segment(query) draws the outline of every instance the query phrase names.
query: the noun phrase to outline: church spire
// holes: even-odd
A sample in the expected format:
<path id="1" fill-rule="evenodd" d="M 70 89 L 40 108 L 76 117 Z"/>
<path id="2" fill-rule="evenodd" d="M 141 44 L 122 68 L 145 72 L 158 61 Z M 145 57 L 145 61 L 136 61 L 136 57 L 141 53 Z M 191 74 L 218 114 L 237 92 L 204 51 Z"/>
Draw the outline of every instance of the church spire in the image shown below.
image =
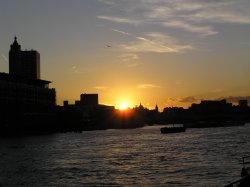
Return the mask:
<path id="1" fill-rule="evenodd" d="M 21 46 L 19 45 L 17 41 L 17 37 L 15 35 L 14 40 L 14 41 L 12 45 L 11 46 L 11 51 L 20 51 L 21 50 Z"/>
<path id="2" fill-rule="evenodd" d="M 156 103 L 155 110 L 157 113 L 158 111 L 158 105 Z"/>

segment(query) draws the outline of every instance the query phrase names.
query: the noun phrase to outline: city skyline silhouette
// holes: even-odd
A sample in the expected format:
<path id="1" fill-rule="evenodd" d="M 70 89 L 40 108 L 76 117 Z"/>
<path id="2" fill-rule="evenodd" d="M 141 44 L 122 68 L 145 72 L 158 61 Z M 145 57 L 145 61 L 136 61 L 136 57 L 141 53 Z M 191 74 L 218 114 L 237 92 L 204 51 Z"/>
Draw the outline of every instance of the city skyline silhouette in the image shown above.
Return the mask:
<path id="1" fill-rule="evenodd" d="M 169 107 L 164 107 L 163 111 L 159 113 L 159 106 L 156 104 L 154 109 L 150 109 L 141 103 L 140 106 L 130 107 L 126 101 L 122 103 L 119 107 L 100 103 L 98 93 L 82 93 L 79 100 L 75 100 L 73 104 L 66 100 L 63 101 L 63 106 L 58 105 L 56 101 L 57 96 L 57 92 L 55 88 L 49 88 L 50 81 L 40 79 L 40 55 L 38 51 L 32 50 L 22 50 L 22 46 L 18 43 L 16 35 L 13 42 L 10 46 L 9 55 L 9 73 L 0 73 L 0 118 L 3 125 L 1 125 L 1 135 L 8 134 L 15 134 L 19 133 L 28 134 L 62 132 L 66 132 L 70 131 L 79 132 L 91 130 L 103 130 L 112 128 L 117 129 L 124 129 L 142 127 L 146 125 L 150 125 L 176 123 L 183 123 L 183 127 L 171 128 L 171 132 L 179 131 L 184 132 L 186 128 L 194 128 L 235 126 L 244 125 L 250 120 L 250 109 L 247 99 L 242 99 L 238 101 L 238 105 L 234 107 L 233 103 L 228 103 L 226 99 L 218 100 L 203 100 L 198 104 L 194 103 L 187 109 L 175 106 Z M 162 132 L 169 132 L 168 128 Z"/>
<path id="2" fill-rule="evenodd" d="M 11 186 L 97 186 L 136 186 L 140 187 L 151 186 L 163 186 L 172 187 L 187 186 L 191 187 L 208 186 L 212 187 L 223 186 L 250 186 L 250 72 L 250 0 L 93 0 L 60 0 L 56 1 L 46 0 L 0 0 L 0 143 L 0 187 Z"/>
<path id="3" fill-rule="evenodd" d="M 22 3 L 16 2 L 14 7 L 9 1 L 1 1 L 1 16 L 0 20 L 4 26 L 1 35 L 1 41 L 0 50 L 1 54 L 0 63 L 1 72 L 8 72 L 8 46 L 13 41 L 13 37 L 17 36 L 19 42 L 28 50 L 34 49 L 40 52 L 41 58 L 41 76 L 53 81 L 51 86 L 57 89 L 57 104 L 62 105 L 65 99 L 72 103 L 79 98 L 80 93 L 98 93 L 100 102 L 101 103 L 118 107 L 125 104 L 129 107 L 135 107 L 141 103 L 146 107 L 153 109 L 157 103 L 161 112 L 164 107 L 178 106 L 188 108 L 193 103 L 198 103 L 202 100 L 219 100 L 224 99 L 235 104 L 242 99 L 249 99 L 250 94 L 249 75 L 249 55 L 250 43 L 248 35 L 250 22 L 247 9 L 249 3 L 244 1 L 236 2 L 197 2 L 193 1 L 189 4 L 185 2 L 132 2 L 100 1 L 81 1 L 73 4 L 67 2 L 55 3 L 47 1 L 32 3 L 26 2 Z"/>

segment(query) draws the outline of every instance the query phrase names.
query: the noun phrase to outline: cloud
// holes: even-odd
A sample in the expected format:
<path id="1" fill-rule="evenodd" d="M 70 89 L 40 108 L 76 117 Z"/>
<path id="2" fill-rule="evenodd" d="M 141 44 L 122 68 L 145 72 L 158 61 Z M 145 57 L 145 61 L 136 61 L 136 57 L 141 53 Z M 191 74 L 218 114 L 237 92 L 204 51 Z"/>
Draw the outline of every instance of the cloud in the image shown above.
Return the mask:
<path id="1" fill-rule="evenodd" d="M 136 67 L 143 64 L 143 63 L 139 61 L 139 56 L 137 54 L 129 53 L 125 53 L 127 54 L 123 54 L 119 56 L 119 57 L 124 64 L 126 64 L 127 67 Z"/>
<path id="2" fill-rule="evenodd" d="M 205 4 L 205 3 L 199 5 L 203 5 L 204 7 L 201 7 L 199 11 L 198 11 L 194 14 L 192 19 L 195 21 L 200 21 L 204 22 L 205 21 L 209 21 L 212 23 L 227 23 L 246 24 L 250 24 L 250 12 L 249 14 L 250 9 L 250 5 L 248 0 L 237 0 L 239 1 L 227 0 L 229 1 L 225 1 L 214 3 L 209 3 Z M 208 6 L 204 6 L 204 5 L 206 5 Z"/>
<path id="3" fill-rule="evenodd" d="M 195 103 L 199 101 L 201 101 L 192 96 L 188 96 L 188 97 L 181 98 L 180 97 L 179 102 L 186 103 Z"/>
<path id="4" fill-rule="evenodd" d="M 227 101 L 227 102 L 235 104 L 238 104 L 239 100 L 246 100 L 250 101 L 250 96 L 230 96 L 228 97 L 219 97 L 215 99 L 207 99 L 210 100 L 219 100 L 226 99 Z M 178 101 L 178 102 L 185 103 L 197 103 L 201 101 L 202 100 L 204 99 L 198 99 L 192 96 L 188 96 L 188 97 L 179 98 Z"/>
<path id="5" fill-rule="evenodd" d="M 192 21 L 196 23 L 208 23 L 205 21 L 209 21 L 212 23 L 231 23 L 246 24 L 250 24 L 250 5 L 248 0 L 237 0 L 239 1 L 231 0 L 209 0 L 211 1 L 203 0 L 194 0 L 164 1 L 158 0 L 152 1 L 148 1 L 140 0 L 140 4 L 144 2 L 147 5 L 144 5 L 146 11 L 150 12 L 150 17 L 160 21 L 168 18 L 168 20 L 174 20 L 177 18 L 181 19 L 184 21 Z"/>
<path id="6" fill-rule="evenodd" d="M 137 87 L 140 89 L 150 89 L 159 88 L 163 88 L 161 86 L 153 84 L 139 84 Z"/>
<path id="7" fill-rule="evenodd" d="M 250 101 L 250 96 L 231 96 L 227 97 L 221 97 L 216 100 L 220 100 L 225 99 L 228 101 L 226 102 L 234 103 L 234 104 L 238 103 L 239 100 L 246 100 Z"/>
<path id="8" fill-rule="evenodd" d="M 126 53 L 128 54 L 124 54 L 119 57 L 123 59 L 121 60 L 125 62 L 133 60 L 138 60 L 139 58 L 140 57 L 136 54 L 130 53 Z"/>
<path id="9" fill-rule="evenodd" d="M 188 31 L 194 33 L 200 34 L 200 36 L 207 36 L 216 34 L 219 32 L 214 31 L 212 27 L 210 26 L 199 26 L 191 24 L 187 22 L 175 20 L 171 20 L 173 21 L 165 22 L 162 24 L 167 27 L 172 27 L 182 29 L 186 31 Z"/>
<path id="10" fill-rule="evenodd" d="M 97 16 L 97 18 L 110 21 L 120 23 L 135 24 L 139 24 L 140 22 L 140 21 L 127 18 L 118 17 L 110 16 Z"/>
<path id="11" fill-rule="evenodd" d="M 98 90 L 105 90 L 109 87 L 103 86 L 94 86 L 93 88 L 97 89 Z"/>
<path id="12" fill-rule="evenodd" d="M 173 102 L 175 102 L 179 100 L 175 98 L 174 98 L 169 98 L 166 100 Z"/>
<path id="13" fill-rule="evenodd" d="M 113 0 L 108 2 L 112 4 L 111 2 L 116 3 L 116 8 L 115 10 L 120 12 L 123 16 L 123 17 L 110 16 L 106 15 L 98 16 L 98 18 L 114 22 L 123 24 L 123 23 L 135 25 L 143 25 L 143 29 L 157 29 L 167 27 L 169 27 L 182 30 L 183 32 L 187 32 L 195 34 L 194 36 L 202 36 L 202 37 L 214 35 L 219 32 L 215 29 L 214 24 L 222 24 L 226 23 L 233 24 L 250 24 L 250 5 L 249 0 L 209 0 L 211 1 L 203 0 L 181 0 L 175 1 L 153 0 L 140 0 L 134 1 L 130 0 L 124 1 L 117 1 Z"/>
<path id="14" fill-rule="evenodd" d="M 192 49 L 194 48 L 190 45 L 178 44 L 177 39 L 174 38 L 165 34 L 157 32 L 153 32 L 147 33 L 142 36 L 140 36 L 133 34 L 120 30 L 115 29 L 111 29 L 112 31 L 117 32 L 123 35 L 130 36 L 132 41 L 124 44 L 120 44 L 119 47 L 129 53 L 148 52 L 162 53 L 183 52 L 183 51 Z"/>
<path id="15" fill-rule="evenodd" d="M 146 52 L 165 53 L 182 52 L 182 51 L 194 48 L 190 45 L 186 45 L 178 44 L 178 42 L 173 38 L 165 34 L 155 32 L 153 33 L 148 33 L 144 35 L 146 36 L 137 36 L 130 34 L 132 36 L 136 38 L 133 41 L 126 44 L 121 44 L 120 47 L 125 50 L 132 53 L 142 52 Z"/>
<path id="16" fill-rule="evenodd" d="M 73 66 L 69 68 L 69 71 L 72 73 L 77 74 L 81 74 L 83 72 L 80 72 L 78 68 L 76 67 L 78 66 L 73 65 Z"/>
<path id="17" fill-rule="evenodd" d="M 99 2 L 109 5 L 116 5 L 116 3 L 112 1 L 108 0 L 98 0 Z"/>
<path id="18" fill-rule="evenodd" d="M 3 54 L 1 56 L 3 60 L 7 63 L 8 63 L 8 61 L 7 57 Z"/>
<path id="19" fill-rule="evenodd" d="M 123 62 L 128 62 L 134 60 L 134 61 L 139 59 L 139 56 L 134 53 L 143 52 L 147 52 L 164 53 L 177 52 L 181 52 L 188 49 L 192 49 L 193 47 L 189 45 L 183 45 L 177 44 L 176 40 L 173 38 L 169 36 L 165 35 L 161 33 L 148 33 L 144 35 L 146 36 L 138 36 L 121 30 L 115 29 L 111 29 L 112 31 L 117 32 L 123 35 L 125 35 L 131 37 L 132 41 L 128 43 L 124 44 L 120 44 L 120 48 L 128 52 L 128 53 L 124 54 L 119 57 L 121 57 Z M 133 67 L 143 64 L 140 62 L 134 62 L 128 64 L 129 67 Z"/>
<path id="20" fill-rule="evenodd" d="M 181 106 L 185 108 L 187 108 L 191 106 L 191 104 L 197 103 L 197 104 L 201 102 L 203 100 L 207 100 L 218 101 L 224 99 L 229 103 L 233 103 L 234 105 L 238 105 L 239 100 L 248 100 L 249 103 L 250 101 L 250 96 L 235 96 L 223 97 L 219 97 L 215 99 L 215 98 L 206 99 L 196 98 L 193 96 L 186 96 L 188 97 L 174 98 L 167 98 L 165 102 L 165 105 L 170 106 Z"/>
<path id="21" fill-rule="evenodd" d="M 196 98 L 193 96 L 187 96 L 187 97 L 171 98 L 167 98 L 165 102 L 165 105 L 169 107 L 180 107 L 187 108 L 191 106 L 192 104 L 196 103 L 200 103 L 201 100 Z"/>
<path id="22" fill-rule="evenodd" d="M 133 35 L 127 32 L 126 32 L 119 30 L 115 29 L 111 29 L 111 30 L 119 33 L 124 35 L 133 36 Z"/>

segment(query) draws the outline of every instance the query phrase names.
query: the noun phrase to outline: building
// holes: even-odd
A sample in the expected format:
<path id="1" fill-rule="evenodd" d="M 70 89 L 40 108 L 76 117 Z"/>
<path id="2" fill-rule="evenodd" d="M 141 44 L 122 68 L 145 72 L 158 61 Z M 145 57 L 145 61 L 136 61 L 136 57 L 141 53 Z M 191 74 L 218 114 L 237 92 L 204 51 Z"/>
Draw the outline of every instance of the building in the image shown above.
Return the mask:
<path id="1" fill-rule="evenodd" d="M 82 105 L 89 106 L 97 106 L 99 102 L 98 99 L 98 94 L 81 94 L 80 98 L 80 102 Z"/>
<path id="2" fill-rule="evenodd" d="M 75 104 L 69 104 L 68 100 L 63 101 L 63 106 L 66 107 L 70 107 L 83 108 L 88 110 L 93 108 L 94 107 L 100 106 L 99 103 L 98 98 L 98 94 L 88 94 L 84 93 L 86 94 L 81 94 L 80 96 L 80 100 L 75 100 Z"/>
<path id="3" fill-rule="evenodd" d="M 69 104 L 69 102 L 67 100 L 63 101 L 64 107 L 64 108 L 71 109 L 79 111 L 84 115 L 82 116 L 89 116 L 90 112 L 91 113 L 98 108 L 110 108 L 109 106 L 101 105 L 99 105 L 98 96 L 98 94 L 81 94 L 80 96 L 80 100 L 76 100 L 75 103 L 76 104 Z M 112 109 L 114 108 L 112 107 L 111 107 Z"/>
<path id="4" fill-rule="evenodd" d="M 111 117 L 114 116 L 115 112 L 115 107 L 113 106 L 109 106 L 101 104 L 99 104 L 98 98 L 98 94 L 86 94 L 86 93 L 80 95 L 80 100 L 75 100 L 75 104 L 69 104 L 68 100 L 63 101 L 63 106 L 62 108 L 64 112 L 63 118 L 71 124 L 72 123 L 72 119 L 77 119 L 81 122 L 78 123 L 86 130 L 103 129 L 105 129 L 111 126 L 111 125 L 114 121 L 111 120 Z M 69 117 L 67 119 L 67 116 L 71 116 Z"/>
<path id="5" fill-rule="evenodd" d="M 204 113 L 210 114 L 214 113 L 216 113 L 214 114 L 228 111 L 232 106 L 232 103 L 226 103 L 228 102 L 224 99 L 222 100 L 202 100 L 200 104 L 191 104 L 193 105 L 189 108 L 193 111 Z"/>
<path id="6" fill-rule="evenodd" d="M 43 80 L 37 79 L 27 79 L 17 76 L 12 76 L 6 73 L 0 73 L 0 107 L 5 109 L 7 108 L 11 108 L 11 110 L 17 109 L 21 109 L 23 111 L 34 111 L 35 109 L 39 110 L 51 106 L 55 106 L 56 102 L 56 94 L 55 89 L 49 89 L 49 85 L 50 81 Z"/>
<path id="7" fill-rule="evenodd" d="M 9 74 L 11 75 L 24 77 L 28 79 L 40 79 L 40 54 L 36 51 L 33 50 L 29 51 L 22 51 L 20 46 L 17 41 L 17 40 L 16 36 L 13 43 L 11 46 L 9 53 Z"/>
<path id="8" fill-rule="evenodd" d="M 248 100 L 239 100 L 239 106 L 242 107 L 248 107 Z"/>
<path id="9" fill-rule="evenodd" d="M 6 116 L 24 115 L 28 113 L 45 113 L 50 111 L 50 109 L 56 106 L 56 93 L 55 89 L 49 87 L 50 81 L 40 79 L 40 56 L 38 52 L 34 51 L 21 51 L 21 47 L 18 43 L 16 37 L 10 49 L 9 56 L 9 73 L 0 73 L 0 118 L 6 118 Z"/>

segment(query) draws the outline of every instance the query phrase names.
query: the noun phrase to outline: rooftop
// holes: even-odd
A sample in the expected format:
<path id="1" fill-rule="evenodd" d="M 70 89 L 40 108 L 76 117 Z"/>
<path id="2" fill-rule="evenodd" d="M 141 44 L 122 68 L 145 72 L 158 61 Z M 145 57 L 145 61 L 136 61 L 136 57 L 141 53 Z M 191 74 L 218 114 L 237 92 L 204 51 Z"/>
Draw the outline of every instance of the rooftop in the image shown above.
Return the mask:
<path id="1" fill-rule="evenodd" d="M 48 84 L 52 82 L 50 81 L 38 79 L 29 79 L 19 76 L 14 76 L 7 73 L 0 72 L 0 80 L 11 82 L 20 83 L 36 86 L 41 87 L 43 87 Z"/>

